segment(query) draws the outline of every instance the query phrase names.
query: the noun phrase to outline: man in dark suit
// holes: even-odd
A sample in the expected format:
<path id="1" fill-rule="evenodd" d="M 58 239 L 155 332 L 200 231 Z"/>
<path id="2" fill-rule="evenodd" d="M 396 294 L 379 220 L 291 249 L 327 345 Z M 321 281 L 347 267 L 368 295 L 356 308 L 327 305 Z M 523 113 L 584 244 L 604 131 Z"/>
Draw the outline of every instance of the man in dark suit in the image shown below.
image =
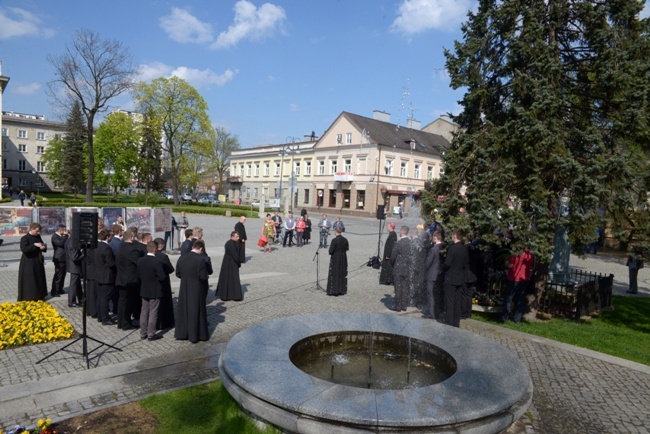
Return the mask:
<path id="1" fill-rule="evenodd" d="M 95 273 L 95 277 L 99 302 L 98 320 L 101 320 L 102 325 L 112 325 L 116 322 L 110 318 L 109 311 L 109 302 L 115 287 L 116 277 L 116 268 L 115 257 L 112 250 L 108 245 L 109 231 L 105 229 L 99 232 L 98 237 L 98 245 L 94 252 Z"/>
<path id="2" fill-rule="evenodd" d="M 118 328 L 125 330 L 130 330 L 136 328 L 131 325 L 132 318 L 136 304 L 135 299 L 139 297 L 139 287 L 140 283 L 137 268 L 138 262 L 141 256 L 139 247 L 134 244 L 134 236 L 133 230 L 129 229 L 124 232 L 123 239 L 118 251 L 116 258 L 117 271 L 116 286 L 119 291 L 118 318 Z"/>
<path id="3" fill-rule="evenodd" d="M 150 241 L 147 245 L 147 255 L 139 259 L 137 268 L 141 284 L 140 287 L 140 295 L 142 299 L 142 304 L 140 316 L 140 335 L 141 339 L 147 339 L 151 341 L 162 338 L 162 335 L 156 335 L 156 328 L 159 308 L 161 299 L 163 296 L 163 285 L 167 275 L 164 271 L 162 263 L 154 256 L 157 250 L 156 242 Z"/>
<path id="4" fill-rule="evenodd" d="M 120 245 L 122 241 L 123 229 L 121 225 L 117 224 L 113 224 L 111 227 L 111 237 L 108 243 L 112 250 L 116 256 Z"/>
<path id="5" fill-rule="evenodd" d="M 64 246 L 68 236 L 65 224 L 60 224 L 58 227 L 56 232 L 52 235 L 51 240 L 53 247 L 53 262 L 55 269 L 55 273 L 52 281 L 51 292 L 51 297 L 58 297 L 66 292 L 63 291 L 66 272 L 66 255 Z"/>
<path id="6" fill-rule="evenodd" d="M 235 224 L 234 230 L 238 232 L 239 234 L 240 260 L 241 264 L 245 264 L 245 248 L 247 240 L 246 230 L 244 225 L 246 221 L 246 217 L 241 215 L 239 222 Z"/>
<path id="7" fill-rule="evenodd" d="M 453 231 L 453 244 L 447 249 L 447 254 L 443 268 L 445 272 L 445 285 L 444 289 L 445 305 L 446 312 L 445 319 L 446 324 L 455 327 L 459 327 L 460 322 L 461 300 L 461 296 L 467 280 L 468 275 L 469 257 L 467 248 L 462 242 L 464 235 L 464 231 L 459 228 Z"/>
<path id="8" fill-rule="evenodd" d="M 428 311 L 423 315 L 427 318 L 439 319 L 441 311 L 442 297 L 442 285 L 441 278 L 442 263 L 441 252 L 444 240 L 444 235 L 440 230 L 433 233 L 433 239 L 434 245 L 428 252 L 425 262 L 426 278 L 426 290 L 428 305 Z"/>
<path id="9" fill-rule="evenodd" d="M 180 255 L 182 256 L 188 253 L 192 250 L 192 246 L 194 242 L 194 233 L 193 229 L 189 228 L 187 228 L 184 233 L 185 235 L 185 239 L 181 245 L 179 251 L 180 249 Z"/>
<path id="10" fill-rule="evenodd" d="M 408 236 L 409 230 L 408 226 L 402 226 L 400 230 L 400 237 L 392 251 L 390 259 L 393 269 L 393 280 L 395 289 L 394 306 L 393 311 L 406 311 L 408 305 L 410 281 L 409 277 L 412 264 L 412 243 Z"/>
<path id="11" fill-rule="evenodd" d="M 64 245 L 64 249 L 66 254 L 66 264 L 67 270 L 70 274 L 70 279 L 68 291 L 68 307 L 77 307 L 81 305 L 82 293 L 81 280 L 83 253 L 81 249 L 73 247 L 76 243 L 72 236 L 68 236 Z"/>

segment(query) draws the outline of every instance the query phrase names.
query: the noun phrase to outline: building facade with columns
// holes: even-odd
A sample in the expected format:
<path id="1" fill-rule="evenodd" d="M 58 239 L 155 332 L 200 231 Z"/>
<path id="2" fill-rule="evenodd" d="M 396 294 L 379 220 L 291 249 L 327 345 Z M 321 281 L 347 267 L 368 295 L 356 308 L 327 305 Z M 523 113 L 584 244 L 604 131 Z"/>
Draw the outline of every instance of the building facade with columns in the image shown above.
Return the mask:
<path id="1" fill-rule="evenodd" d="M 239 197 L 243 202 L 265 200 L 269 208 L 307 209 L 311 212 L 350 215 L 375 216 L 379 205 L 386 205 L 385 211 L 390 217 L 401 205 L 405 212 L 417 201 L 426 181 L 438 178 L 442 172 L 442 155 L 449 142 L 444 136 L 421 130 L 415 121 L 404 128 L 390 122 L 390 114 L 376 111 L 372 119 L 343 111 L 319 139 L 313 136 L 301 141 L 291 140 L 286 144 L 244 149 L 233 152 L 230 158 L 229 197 L 231 201 Z"/>

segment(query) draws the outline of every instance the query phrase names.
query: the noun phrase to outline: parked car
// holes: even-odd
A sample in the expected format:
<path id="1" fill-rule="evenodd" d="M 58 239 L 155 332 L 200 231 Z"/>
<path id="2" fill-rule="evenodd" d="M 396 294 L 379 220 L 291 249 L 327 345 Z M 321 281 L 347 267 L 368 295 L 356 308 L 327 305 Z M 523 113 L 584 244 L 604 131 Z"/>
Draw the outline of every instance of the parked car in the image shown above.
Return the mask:
<path id="1" fill-rule="evenodd" d="M 250 204 L 255 207 L 259 207 L 260 205 L 260 200 L 256 199 L 257 200 L 252 200 L 254 201 Z"/>
<path id="2" fill-rule="evenodd" d="M 167 192 L 163 194 L 163 197 L 168 200 L 173 200 L 173 193 L 171 192 Z"/>
<path id="3" fill-rule="evenodd" d="M 207 196 L 203 196 L 199 198 L 199 203 L 206 204 L 218 205 L 222 203 L 213 195 L 209 195 Z"/>
<path id="4" fill-rule="evenodd" d="M 183 201 L 192 201 L 192 197 L 191 193 L 185 192 L 187 193 L 183 193 L 180 199 Z"/>

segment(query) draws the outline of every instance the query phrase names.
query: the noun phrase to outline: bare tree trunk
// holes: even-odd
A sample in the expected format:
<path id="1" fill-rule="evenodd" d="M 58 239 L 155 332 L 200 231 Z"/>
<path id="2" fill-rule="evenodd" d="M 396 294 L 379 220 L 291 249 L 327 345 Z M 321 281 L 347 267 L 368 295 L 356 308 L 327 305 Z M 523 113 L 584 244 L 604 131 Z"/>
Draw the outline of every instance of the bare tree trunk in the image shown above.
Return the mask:
<path id="1" fill-rule="evenodd" d="M 88 143 L 88 147 L 87 151 L 88 155 L 88 172 L 86 190 L 86 202 L 93 202 L 94 170 L 95 165 L 94 154 L 93 138 L 94 130 L 93 126 L 94 120 L 94 113 L 90 113 L 87 118 L 88 126 L 87 124 Z"/>

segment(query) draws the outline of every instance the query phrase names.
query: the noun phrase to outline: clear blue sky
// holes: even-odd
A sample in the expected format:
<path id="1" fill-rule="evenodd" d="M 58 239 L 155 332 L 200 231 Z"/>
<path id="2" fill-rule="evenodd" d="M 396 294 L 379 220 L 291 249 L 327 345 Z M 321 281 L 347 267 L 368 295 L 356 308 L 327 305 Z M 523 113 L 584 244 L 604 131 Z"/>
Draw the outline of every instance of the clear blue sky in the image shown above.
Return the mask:
<path id="1" fill-rule="evenodd" d="M 238 136 L 243 147 L 284 142 L 288 136 L 301 137 L 314 131 L 319 137 L 342 110 L 370 117 L 373 110 L 384 110 L 392 115 L 391 121 L 404 125 L 410 112 L 425 125 L 446 112 L 458 113 L 462 92 L 450 89 L 442 48 L 452 49 L 454 40 L 462 38 L 460 27 L 468 10 L 476 8 L 476 0 L 271 0 L 267 3 L 255 0 L 184 1 L 176 2 L 152 0 L 70 1 L 0 0 L 0 57 L 3 75 L 11 77 L 3 102 L 3 110 L 45 115 L 49 119 L 57 120 L 45 92 L 47 82 L 53 79 L 53 69 L 45 57 L 63 53 L 75 30 L 87 28 L 98 32 L 102 37 L 120 40 L 131 52 L 143 80 L 164 76 L 178 75 L 191 83 L 207 101 L 211 122 Z M 112 101 L 115 108 L 134 109 L 129 94 Z"/>

